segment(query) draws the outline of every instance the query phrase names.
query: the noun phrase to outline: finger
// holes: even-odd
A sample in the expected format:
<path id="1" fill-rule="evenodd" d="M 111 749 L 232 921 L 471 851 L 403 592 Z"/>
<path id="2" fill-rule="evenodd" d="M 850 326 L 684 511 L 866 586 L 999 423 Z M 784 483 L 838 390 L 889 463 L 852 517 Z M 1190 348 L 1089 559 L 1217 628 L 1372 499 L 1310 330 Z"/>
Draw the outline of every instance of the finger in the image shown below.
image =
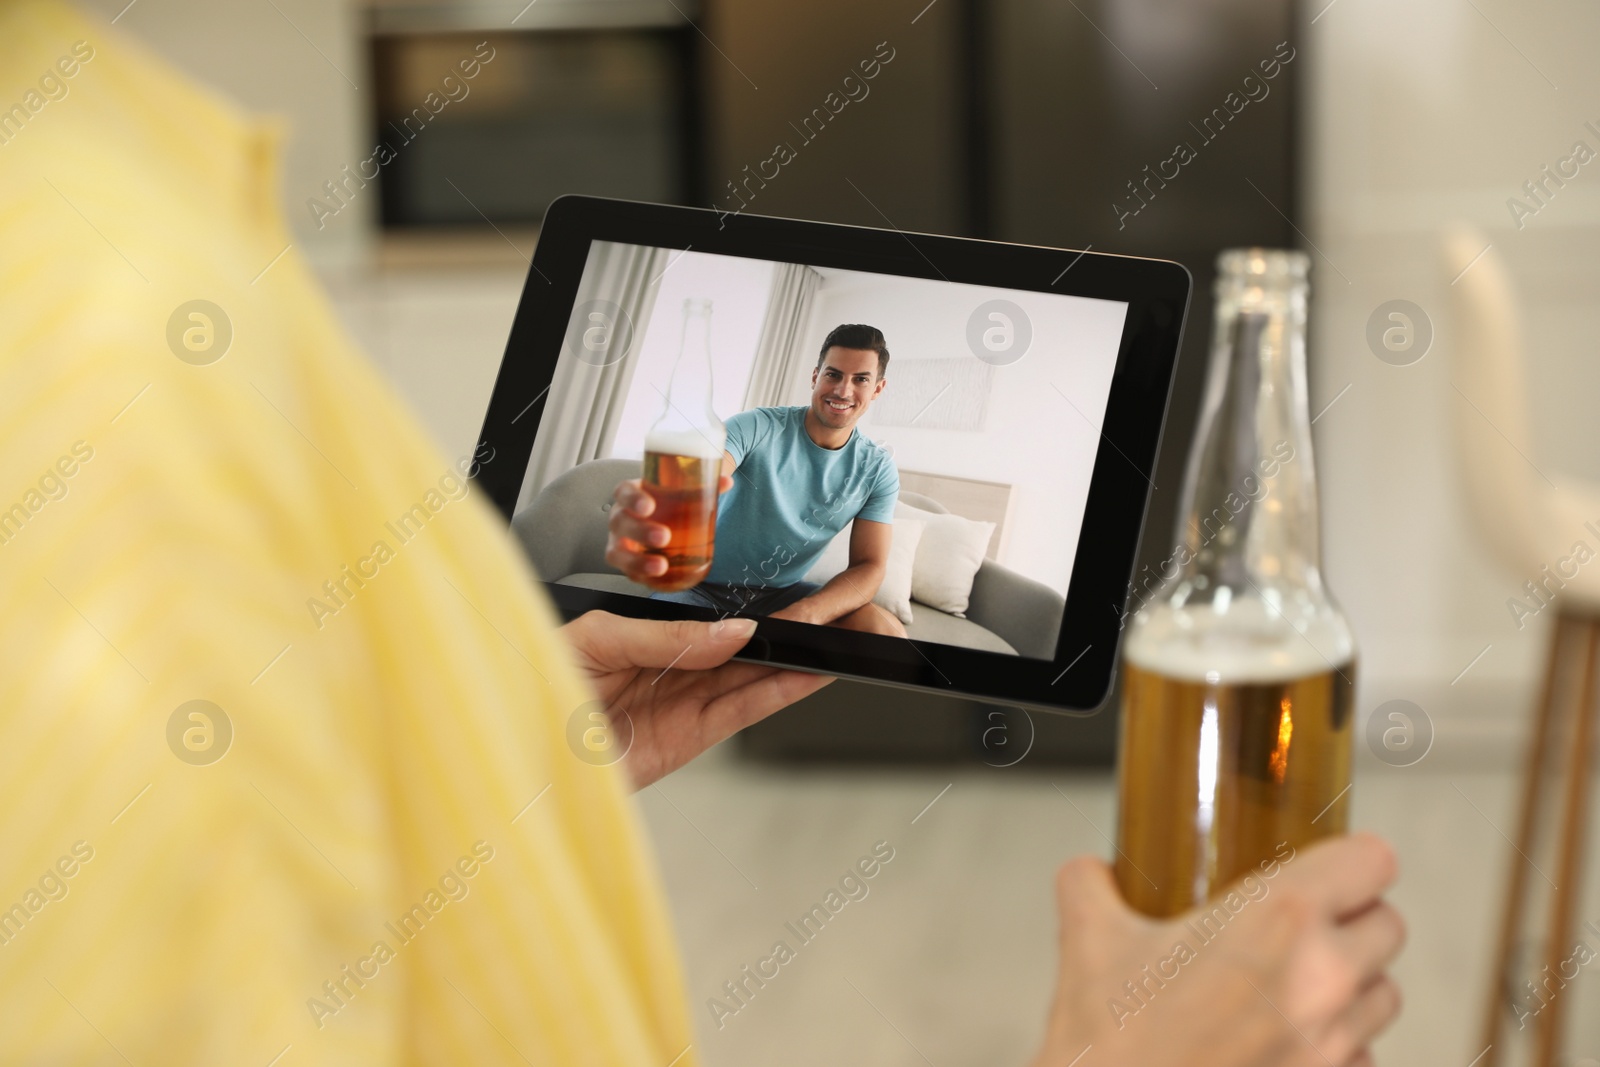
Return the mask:
<path id="1" fill-rule="evenodd" d="M 1373 1040 L 1393 1023 L 1401 1010 L 1402 998 L 1398 985 L 1388 976 L 1379 976 L 1365 987 L 1346 1010 L 1333 1024 L 1317 1044 L 1329 1061 L 1338 1064 L 1360 1063 L 1362 1055 Z"/>
<path id="2" fill-rule="evenodd" d="M 670 528 L 664 524 L 638 518 L 626 511 L 615 509 L 608 525 L 613 534 L 647 546 L 659 547 L 666 545 L 670 539 Z"/>
<path id="3" fill-rule="evenodd" d="M 640 667 L 704 670 L 721 665 L 746 644 L 756 627 L 756 620 L 734 618 L 711 623 L 683 620 L 668 621 L 637 619 L 615 616 L 602 628 L 593 626 L 586 634 L 586 653 L 600 669 L 612 671 Z"/>
<path id="4" fill-rule="evenodd" d="M 1329 916 L 1341 917 L 1364 910 L 1395 881 L 1398 871 L 1397 859 L 1391 846 L 1379 836 L 1366 832 L 1329 839 L 1291 853 L 1282 863 L 1283 886 L 1292 886 Z"/>
<path id="5" fill-rule="evenodd" d="M 719 493 L 725 493 L 733 488 L 733 479 L 731 475 L 727 474 L 722 474 L 719 479 Z"/>
<path id="6" fill-rule="evenodd" d="M 624 546 L 623 542 L 614 540 L 608 546 L 605 556 L 607 562 L 628 577 L 636 580 L 649 577 L 660 577 L 668 568 L 667 559 L 659 554 L 645 553 Z"/>
<path id="7" fill-rule="evenodd" d="M 1335 927 L 1332 933 L 1338 951 L 1357 966 L 1360 984 L 1364 985 L 1382 974 L 1403 948 L 1406 936 L 1405 924 L 1399 912 L 1389 904 L 1380 901 L 1354 918 Z"/>
<path id="8" fill-rule="evenodd" d="M 655 500 L 643 487 L 641 480 L 636 479 L 620 482 L 614 491 L 614 501 L 621 508 L 631 512 L 640 517 L 646 517 L 654 513 L 655 507 Z"/>

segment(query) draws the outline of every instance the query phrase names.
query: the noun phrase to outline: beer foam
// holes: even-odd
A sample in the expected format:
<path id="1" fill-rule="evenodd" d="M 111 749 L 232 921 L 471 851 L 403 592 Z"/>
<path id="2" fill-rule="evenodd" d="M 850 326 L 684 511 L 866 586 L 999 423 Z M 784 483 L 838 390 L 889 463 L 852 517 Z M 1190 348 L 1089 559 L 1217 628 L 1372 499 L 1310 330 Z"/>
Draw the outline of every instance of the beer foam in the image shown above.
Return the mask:
<path id="1" fill-rule="evenodd" d="M 652 429 L 646 436 L 644 447 L 646 452 L 695 457 L 705 459 L 719 459 L 724 451 L 726 435 L 725 429 L 708 429 L 701 430 L 691 429 L 667 430 Z"/>
<path id="2" fill-rule="evenodd" d="M 1221 614 L 1210 603 L 1174 608 L 1169 602 L 1147 607 L 1135 618 L 1124 638 L 1123 653 L 1127 662 L 1144 670 L 1179 680 L 1214 684 L 1285 681 L 1347 667 L 1356 654 L 1353 636 L 1339 612 L 1327 605 L 1283 605 L 1281 610 L 1255 597 L 1234 599 Z"/>

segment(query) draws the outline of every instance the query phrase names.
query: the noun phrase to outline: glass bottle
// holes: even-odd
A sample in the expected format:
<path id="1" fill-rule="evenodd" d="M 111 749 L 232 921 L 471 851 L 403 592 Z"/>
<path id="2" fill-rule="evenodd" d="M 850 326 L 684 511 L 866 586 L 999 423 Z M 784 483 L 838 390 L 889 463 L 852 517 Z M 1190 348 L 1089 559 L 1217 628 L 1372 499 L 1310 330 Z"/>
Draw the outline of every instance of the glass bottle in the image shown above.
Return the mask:
<path id="1" fill-rule="evenodd" d="M 1169 917 L 1217 895 L 1246 873 L 1265 873 L 1309 841 L 1346 830 L 1349 799 L 1355 652 L 1352 632 L 1320 576 L 1319 520 L 1307 403 L 1305 340 L 1308 259 L 1300 252 L 1244 248 L 1219 255 L 1215 331 L 1205 396 L 1186 475 L 1181 520 L 1172 554 L 1156 574 L 1144 573 L 1134 583 L 1135 616 L 1125 637 L 1119 767 L 1118 884 L 1129 903 L 1146 914 Z"/>
<path id="2" fill-rule="evenodd" d="M 665 547 L 644 549 L 667 558 L 667 570 L 658 577 L 644 579 L 653 588 L 664 591 L 679 591 L 697 585 L 710 570 L 714 553 L 719 483 L 726 436 L 725 425 L 713 409 L 710 333 L 712 302 L 707 299 L 689 299 L 684 302 L 679 352 L 665 396 L 662 413 L 646 434 L 642 483 L 657 505 L 650 518 L 669 527 L 671 537 Z"/>

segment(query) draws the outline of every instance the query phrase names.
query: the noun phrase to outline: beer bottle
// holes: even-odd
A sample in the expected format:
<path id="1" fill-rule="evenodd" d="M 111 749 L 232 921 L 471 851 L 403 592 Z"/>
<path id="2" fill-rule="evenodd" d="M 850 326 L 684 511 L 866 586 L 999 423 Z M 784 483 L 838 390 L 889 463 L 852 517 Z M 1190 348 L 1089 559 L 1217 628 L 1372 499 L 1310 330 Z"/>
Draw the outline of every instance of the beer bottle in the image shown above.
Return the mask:
<path id="1" fill-rule="evenodd" d="M 1347 829 L 1355 665 L 1354 636 L 1320 575 L 1319 525 L 1307 401 L 1305 342 L 1308 258 L 1296 251 L 1240 249 L 1219 255 L 1214 337 L 1202 409 L 1185 478 L 1181 520 L 1170 556 L 1159 569 L 1134 576 L 1129 611 L 1136 612 L 1124 637 L 1119 762 L 1118 886 L 1131 905 L 1151 916 L 1172 916 L 1221 893 L 1242 875 L 1269 872 L 1309 841 Z"/>
<path id="2" fill-rule="evenodd" d="M 679 591 L 697 585 L 710 570 L 714 552 L 718 494 L 726 429 L 713 409 L 710 334 L 712 305 L 709 299 L 689 299 L 684 302 L 679 352 L 666 393 L 662 413 L 646 434 L 642 483 L 657 505 L 650 519 L 668 526 L 671 538 L 663 548 L 647 547 L 646 551 L 666 557 L 668 568 L 662 575 L 644 580 L 653 588 L 664 591 Z"/>

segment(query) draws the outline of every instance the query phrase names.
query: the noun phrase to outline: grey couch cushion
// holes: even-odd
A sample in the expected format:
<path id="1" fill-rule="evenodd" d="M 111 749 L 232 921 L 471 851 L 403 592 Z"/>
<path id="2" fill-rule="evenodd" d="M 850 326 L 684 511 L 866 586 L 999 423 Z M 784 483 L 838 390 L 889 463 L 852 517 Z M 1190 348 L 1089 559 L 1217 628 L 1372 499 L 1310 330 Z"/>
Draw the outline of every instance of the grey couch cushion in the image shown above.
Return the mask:
<path id="1" fill-rule="evenodd" d="M 1008 642 L 1023 655 L 1047 660 L 1053 659 L 1064 607 L 1064 598 L 1053 589 L 1004 567 L 985 561 L 976 575 L 966 615 Z"/>
<path id="2" fill-rule="evenodd" d="M 617 573 L 580 573 L 563 577 L 557 580 L 556 584 L 566 585 L 607 592 L 648 597 L 652 590 Z"/>
<path id="3" fill-rule="evenodd" d="M 638 460 L 603 459 L 586 462 L 559 476 L 542 489 L 530 503 L 513 517 L 512 527 L 539 576 L 552 582 L 577 573 L 617 573 L 604 559 L 613 490 L 619 482 L 640 477 L 642 465 Z"/>
<path id="4" fill-rule="evenodd" d="M 916 640 L 1007 654 L 1016 654 L 1017 650 L 994 632 L 968 618 L 960 618 L 913 600 L 912 605 L 913 622 L 906 627 L 908 636 Z"/>

